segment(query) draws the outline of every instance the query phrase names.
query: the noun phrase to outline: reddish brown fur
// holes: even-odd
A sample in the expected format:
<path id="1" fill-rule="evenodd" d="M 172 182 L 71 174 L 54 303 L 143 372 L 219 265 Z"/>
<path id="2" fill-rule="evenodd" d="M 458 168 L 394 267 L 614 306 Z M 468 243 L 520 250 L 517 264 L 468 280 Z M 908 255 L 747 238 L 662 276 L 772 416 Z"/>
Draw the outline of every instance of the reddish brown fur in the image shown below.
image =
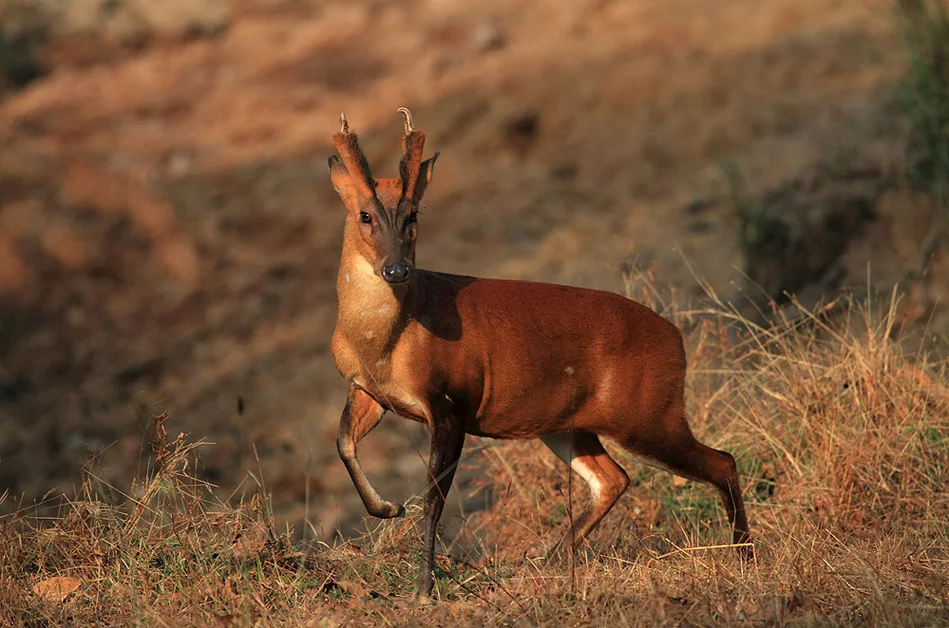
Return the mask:
<path id="1" fill-rule="evenodd" d="M 431 426 L 433 443 L 430 471 L 434 483 L 425 500 L 426 538 L 417 595 L 427 597 L 431 591 L 435 530 L 466 433 L 497 438 L 540 438 L 588 481 L 594 494 L 591 506 L 576 519 L 572 545 L 577 546 L 605 515 L 629 484 L 627 475 L 605 452 L 597 437 L 605 436 L 651 463 L 683 476 L 707 482 L 719 488 L 739 545 L 750 541 L 733 457 L 700 444 L 688 428 L 683 397 L 686 359 L 679 329 L 648 308 L 614 293 L 540 283 L 484 279 L 415 269 L 407 283 L 392 286 L 380 277 L 380 259 L 394 259 L 392 250 L 401 250 L 402 260 L 414 267 L 415 227 L 399 227 L 403 215 L 416 209 L 434 162 L 424 162 L 417 192 L 403 195 L 403 179 L 376 179 L 374 197 L 340 171 L 333 170 L 334 183 L 348 209 L 338 284 L 339 316 L 331 347 L 338 369 L 350 386 L 349 401 L 341 419 L 339 451 L 370 514 L 386 517 L 399 515 L 403 508 L 379 498 L 359 466 L 354 447 L 388 409 Z M 385 213 L 370 227 L 360 224 L 360 211 L 378 211 L 377 203 Z"/>
<path id="2" fill-rule="evenodd" d="M 415 188 L 420 172 L 425 138 L 423 134 L 417 131 L 412 130 L 407 133 L 403 140 L 403 151 L 404 155 L 400 165 L 400 175 L 403 186 L 405 196 L 410 199 L 415 199 Z"/>

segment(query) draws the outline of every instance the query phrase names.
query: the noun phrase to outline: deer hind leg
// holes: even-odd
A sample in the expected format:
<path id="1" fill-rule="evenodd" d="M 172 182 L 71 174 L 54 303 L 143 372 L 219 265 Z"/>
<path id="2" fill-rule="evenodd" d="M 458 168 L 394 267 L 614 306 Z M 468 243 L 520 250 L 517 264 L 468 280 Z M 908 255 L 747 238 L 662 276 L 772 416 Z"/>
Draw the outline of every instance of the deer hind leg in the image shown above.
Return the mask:
<path id="1" fill-rule="evenodd" d="M 684 416 L 678 410 L 656 424 L 662 426 L 650 431 L 648 435 L 633 434 L 617 440 L 624 448 L 664 469 L 682 477 L 707 483 L 718 489 L 726 510 L 733 532 L 733 543 L 742 545 L 737 548 L 740 556 L 745 559 L 753 557 L 753 548 L 749 544 L 751 540 L 735 460 L 731 454 L 708 447 L 695 439 Z"/>
<path id="2" fill-rule="evenodd" d="M 578 431 L 571 434 L 552 434 L 541 437 L 541 441 L 563 461 L 571 467 L 589 486 L 591 494 L 591 501 L 584 511 L 573 521 L 573 525 L 562 540 L 551 550 L 550 555 L 555 555 L 568 541 L 575 550 L 597 525 L 625 491 L 630 483 L 626 473 L 607 453 L 596 435 L 589 432 Z"/>
<path id="3" fill-rule="evenodd" d="M 392 518 L 404 514 L 404 507 L 384 500 L 370 483 L 357 458 L 356 446 L 360 440 L 378 425 L 385 411 L 369 394 L 362 390 L 352 387 L 349 392 L 349 397 L 341 416 L 337 442 L 338 452 L 369 514 L 381 518 Z"/>

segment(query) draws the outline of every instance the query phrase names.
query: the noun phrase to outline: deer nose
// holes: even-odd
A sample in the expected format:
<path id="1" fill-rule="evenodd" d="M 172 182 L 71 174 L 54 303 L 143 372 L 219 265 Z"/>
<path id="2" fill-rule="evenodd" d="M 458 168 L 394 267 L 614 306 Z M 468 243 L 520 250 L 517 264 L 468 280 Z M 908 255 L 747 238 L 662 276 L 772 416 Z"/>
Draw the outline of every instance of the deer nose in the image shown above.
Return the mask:
<path id="1" fill-rule="evenodd" d="M 382 276 L 385 281 L 391 284 L 399 284 L 404 282 L 410 277 L 411 269 L 408 265 L 401 263 L 393 263 L 382 268 Z"/>

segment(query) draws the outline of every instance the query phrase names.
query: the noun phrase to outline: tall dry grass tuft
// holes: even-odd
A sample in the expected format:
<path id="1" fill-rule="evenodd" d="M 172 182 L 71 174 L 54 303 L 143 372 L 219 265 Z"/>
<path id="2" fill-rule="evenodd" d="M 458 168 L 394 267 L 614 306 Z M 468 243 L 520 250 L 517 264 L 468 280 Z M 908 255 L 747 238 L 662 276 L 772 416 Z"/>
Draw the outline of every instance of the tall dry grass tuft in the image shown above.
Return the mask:
<path id="1" fill-rule="evenodd" d="M 324 586 L 325 572 L 304 560 L 305 556 L 291 547 L 288 534 L 279 534 L 273 527 L 266 499 L 258 493 L 248 502 L 232 508 L 211 495 L 212 486 L 198 477 L 199 450 L 210 443 L 189 441 L 183 433 L 170 440 L 166 436 L 167 413 L 149 415 L 148 465 L 127 493 L 100 481 L 93 465 L 86 469 L 84 480 L 74 496 L 50 497 L 40 504 L 22 508 L 0 520 L 0 625 L 127 624 L 133 622 L 181 625 L 206 625 L 237 618 L 247 620 L 266 616 L 277 609 L 290 613 L 296 603 Z"/>

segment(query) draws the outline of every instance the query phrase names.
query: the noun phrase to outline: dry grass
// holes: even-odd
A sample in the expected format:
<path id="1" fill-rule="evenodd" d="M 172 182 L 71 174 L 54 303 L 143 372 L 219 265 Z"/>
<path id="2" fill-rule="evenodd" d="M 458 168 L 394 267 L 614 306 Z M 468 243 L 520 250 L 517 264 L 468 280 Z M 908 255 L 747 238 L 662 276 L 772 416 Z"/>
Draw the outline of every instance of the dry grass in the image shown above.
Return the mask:
<path id="1" fill-rule="evenodd" d="M 570 507 L 586 497 L 557 461 L 531 443 L 477 442 L 463 462 L 482 468 L 480 490 L 492 491 L 493 507 L 468 515 L 438 563 L 435 607 L 417 607 L 410 602 L 419 549 L 418 506 L 410 504 L 409 518 L 380 523 L 360 539 L 333 547 L 292 545 L 289 534 L 275 531 L 264 498 L 233 506 L 218 502 L 196 472 L 201 442 L 164 438 L 165 415 L 153 415 L 147 468 L 126 495 L 100 482 L 91 470 L 75 496 L 63 499 L 51 517 L 26 507 L 0 521 L 0 625 L 81 623 L 178 625 L 300 623 L 319 625 L 516 624 L 541 625 L 783 623 L 812 624 L 936 625 L 949 620 L 949 400 L 945 384 L 948 366 L 905 351 L 897 299 L 857 303 L 849 299 L 767 329 L 754 327 L 726 310 L 683 312 L 656 301 L 657 293 L 648 288 L 637 292 L 687 328 L 691 359 L 689 396 L 695 431 L 708 443 L 737 454 L 758 551 L 756 564 L 742 565 L 728 545 L 723 511 L 711 488 L 674 480 L 669 474 L 642 467 L 618 452 L 634 484 L 594 536 L 593 546 L 557 564 L 539 559 L 568 526 Z M 70 594 L 55 577 L 77 578 L 78 588 Z"/>

